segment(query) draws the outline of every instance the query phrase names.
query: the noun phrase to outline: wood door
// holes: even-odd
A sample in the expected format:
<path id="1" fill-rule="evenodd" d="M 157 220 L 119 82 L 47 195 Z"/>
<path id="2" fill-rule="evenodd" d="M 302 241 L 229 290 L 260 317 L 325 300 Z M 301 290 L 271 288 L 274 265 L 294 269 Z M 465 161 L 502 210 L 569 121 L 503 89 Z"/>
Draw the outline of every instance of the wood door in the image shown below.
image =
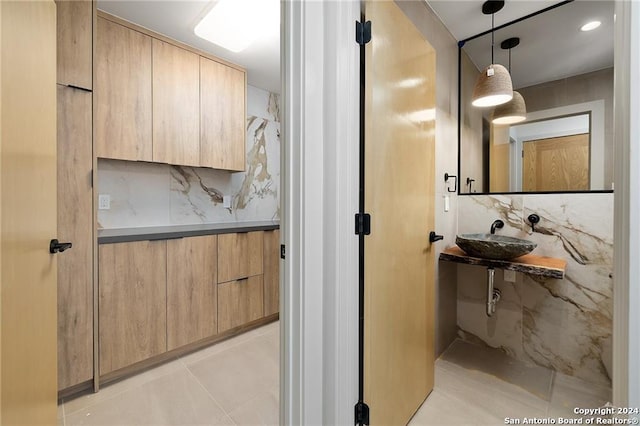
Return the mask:
<path id="1" fill-rule="evenodd" d="M 61 390 L 92 379 L 93 373 L 93 208 L 91 179 L 93 163 L 92 150 L 92 93 L 77 89 L 58 85 L 58 181 L 58 238 L 62 241 L 72 242 L 73 248 L 58 256 L 58 389 Z"/>
<path id="2" fill-rule="evenodd" d="M 279 272 L 280 250 L 280 243 L 279 230 L 264 231 L 263 267 L 264 273 L 264 315 L 267 316 L 275 314 L 279 312 Z"/>
<path id="3" fill-rule="evenodd" d="M 218 283 L 241 279 L 251 276 L 258 275 L 263 273 L 263 231 L 251 232 L 222 234 L 218 236 Z"/>
<path id="4" fill-rule="evenodd" d="M 364 401 L 369 405 L 371 425 L 395 425 L 406 424 L 433 388 L 434 370 L 434 251 L 429 242 L 429 232 L 434 225 L 435 77 L 435 51 L 393 1 L 368 1 L 366 5 L 365 19 L 372 21 L 372 40 L 366 45 L 365 86 L 365 211 L 371 214 L 371 234 L 365 237 L 365 296 Z"/>
<path id="5" fill-rule="evenodd" d="M 200 166 L 237 171 L 244 171 L 246 162 L 245 157 L 245 86 L 245 72 L 200 56 Z"/>
<path id="6" fill-rule="evenodd" d="M 0 290 L 0 425 L 21 424 L 30 425 L 55 424 L 57 409 L 57 332 L 56 328 L 57 258 L 66 254 L 49 254 L 49 243 L 56 235 L 56 9 L 54 0 L 0 2 L 0 100 L 0 224 L 0 263 L 1 267 Z"/>
<path id="7" fill-rule="evenodd" d="M 217 334 L 217 235 L 209 236 L 191 237 L 167 241 L 167 348 L 171 350 Z"/>
<path id="8" fill-rule="evenodd" d="M 56 0 L 57 10 L 57 83 L 64 85 L 71 85 L 87 89 L 92 89 L 92 49 L 93 11 L 94 5 L 91 0 Z"/>
<path id="9" fill-rule="evenodd" d="M 172 164 L 196 166 L 200 166 L 200 125 L 199 56 L 194 53 L 154 38 L 152 41 L 153 75 L 153 161 Z"/>
<path id="10" fill-rule="evenodd" d="M 151 37 L 99 17 L 97 21 L 95 100 L 96 108 L 95 141 L 97 157 L 138 161 L 152 161 L 152 54 Z"/>
<path id="11" fill-rule="evenodd" d="M 590 139 L 588 133 L 539 140 L 525 141 L 523 145 L 523 191 L 565 191 L 590 190 L 590 170 L 589 166 L 590 158 Z"/>
<path id="12" fill-rule="evenodd" d="M 258 275 L 239 280 L 218 284 L 218 331 L 221 332 L 234 328 L 263 317 L 263 275 Z"/>
<path id="13" fill-rule="evenodd" d="M 167 259 L 166 240 L 161 241 L 143 241 L 127 243 L 103 244 L 99 246 L 99 326 L 100 374 L 105 374 L 157 355 L 166 351 L 166 273 Z"/>

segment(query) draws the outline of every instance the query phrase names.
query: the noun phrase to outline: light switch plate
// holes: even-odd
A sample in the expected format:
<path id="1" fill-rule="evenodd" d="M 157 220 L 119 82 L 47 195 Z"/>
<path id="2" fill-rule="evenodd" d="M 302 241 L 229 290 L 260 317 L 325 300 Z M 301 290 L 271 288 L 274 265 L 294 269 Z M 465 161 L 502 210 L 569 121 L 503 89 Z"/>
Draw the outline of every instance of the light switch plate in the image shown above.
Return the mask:
<path id="1" fill-rule="evenodd" d="M 99 194 L 98 205 L 98 209 L 101 210 L 109 210 L 110 208 L 110 195 L 108 194 Z"/>
<path id="2" fill-rule="evenodd" d="M 508 270 L 504 270 L 504 281 L 507 282 L 516 282 L 516 271 Z"/>

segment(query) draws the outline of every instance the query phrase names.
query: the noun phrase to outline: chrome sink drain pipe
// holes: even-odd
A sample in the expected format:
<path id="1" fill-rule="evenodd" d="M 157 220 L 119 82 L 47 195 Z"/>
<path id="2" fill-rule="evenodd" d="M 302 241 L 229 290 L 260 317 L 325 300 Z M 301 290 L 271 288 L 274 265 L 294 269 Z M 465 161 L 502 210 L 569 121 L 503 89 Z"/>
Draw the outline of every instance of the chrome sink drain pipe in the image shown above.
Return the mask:
<path id="1" fill-rule="evenodd" d="M 487 268 L 488 277 L 487 290 L 487 297 L 486 312 L 487 316 L 491 317 L 495 313 L 496 309 L 496 303 L 500 300 L 501 294 L 500 290 L 494 288 L 494 284 L 495 272 L 494 268 Z"/>

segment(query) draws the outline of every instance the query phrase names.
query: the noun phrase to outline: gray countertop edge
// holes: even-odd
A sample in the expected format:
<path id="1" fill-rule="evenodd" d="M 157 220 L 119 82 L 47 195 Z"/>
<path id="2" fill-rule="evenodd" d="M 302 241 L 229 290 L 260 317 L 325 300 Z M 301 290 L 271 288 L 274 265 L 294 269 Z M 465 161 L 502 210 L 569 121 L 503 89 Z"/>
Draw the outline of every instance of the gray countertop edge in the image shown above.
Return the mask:
<path id="1" fill-rule="evenodd" d="M 223 234 L 228 233 L 262 231 L 280 229 L 279 223 L 256 224 L 246 223 L 234 223 L 232 224 L 214 224 L 204 225 L 200 228 L 192 225 L 145 228 L 102 229 L 98 231 L 98 244 L 108 244 L 128 242 L 162 240 L 176 239 L 188 237 Z M 100 233 L 107 234 L 101 236 Z"/>

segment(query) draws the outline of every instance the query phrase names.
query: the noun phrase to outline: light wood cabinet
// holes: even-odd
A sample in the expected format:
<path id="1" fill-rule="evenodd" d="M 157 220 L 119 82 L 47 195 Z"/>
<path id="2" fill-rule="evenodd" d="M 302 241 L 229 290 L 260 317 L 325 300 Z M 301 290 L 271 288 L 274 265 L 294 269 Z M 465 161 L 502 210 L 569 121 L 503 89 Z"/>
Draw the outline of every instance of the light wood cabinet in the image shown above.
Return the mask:
<path id="1" fill-rule="evenodd" d="M 57 84 L 77 86 L 91 91 L 92 88 L 92 37 L 94 3 L 90 0 L 66 1 L 57 0 L 56 2 L 57 10 Z"/>
<path id="2" fill-rule="evenodd" d="M 263 251 L 264 257 L 263 265 L 264 273 L 264 315 L 268 316 L 279 312 L 279 272 L 280 250 L 280 243 L 279 230 L 264 231 L 264 247 Z"/>
<path id="3" fill-rule="evenodd" d="M 154 38 L 153 40 L 153 161 L 172 164 L 196 166 L 200 166 L 199 119 L 199 55 Z"/>
<path id="4" fill-rule="evenodd" d="M 245 97 L 245 72 L 200 56 L 200 166 L 239 171 L 245 171 Z"/>
<path id="5" fill-rule="evenodd" d="M 218 285 L 218 331 L 222 332 L 255 320 L 263 317 L 263 275 L 256 275 L 240 280 L 223 283 Z"/>
<path id="6" fill-rule="evenodd" d="M 167 347 L 171 350 L 217 334 L 217 291 L 216 287 L 217 263 L 217 235 L 184 238 L 167 241 Z"/>
<path id="7" fill-rule="evenodd" d="M 97 22 L 96 73 L 95 94 L 96 109 L 95 142 L 97 157 L 139 161 L 152 161 L 152 48 L 151 37 L 100 17 Z"/>
<path id="8" fill-rule="evenodd" d="M 238 280 L 263 273 L 263 231 L 256 232 L 221 234 L 218 238 L 218 283 L 221 283 L 233 280 Z"/>
<path id="9" fill-rule="evenodd" d="M 166 303 L 167 241 L 141 241 L 128 243 L 104 244 L 99 246 L 99 318 L 100 374 L 105 374 L 162 353 L 167 350 L 166 337 L 166 318 L 167 310 Z"/>
<path id="10" fill-rule="evenodd" d="M 92 151 L 92 119 L 91 115 L 92 93 L 81 90 L 58 85 L 57 90 L 58 115 L 57 126 L 57 194 L 58 198 L 57 221 L 58 230 L 57 237 L 61 242 L 71 242 L 73 247 L 57 256 L 58 268 L 58 389 L 61 390 L 92 379 L 93 375 L 93 222 L 91 177 L 93 164 Z"/>

